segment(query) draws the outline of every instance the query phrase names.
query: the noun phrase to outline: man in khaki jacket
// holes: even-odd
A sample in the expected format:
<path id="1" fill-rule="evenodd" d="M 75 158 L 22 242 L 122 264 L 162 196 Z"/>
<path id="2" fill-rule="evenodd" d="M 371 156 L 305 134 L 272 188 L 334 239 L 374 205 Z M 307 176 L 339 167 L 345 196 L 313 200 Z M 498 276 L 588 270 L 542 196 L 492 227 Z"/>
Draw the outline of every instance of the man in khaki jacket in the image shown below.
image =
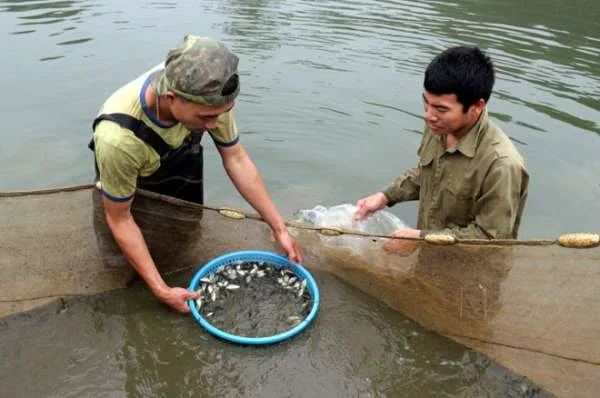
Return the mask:
<path id="1" fill-rule="evenodd" d="M 358 201 L 356 219 L 362 219 L 369 213 L 407 200 L 420 200 L 417 229 L 403 228 L 393 234 L 398 237 L 419 237 L 430 231 L 446 232 L 460 238 L 503 239 L 517 238 L 518 230 L 527 194 L 528 176 L 523 159 L 506 134 L 489 120 L 486 106 L 491 94 L 495 78 L 492 61 L 479 48 L 460 46 L 447 49 L 432 60 L 425 72 L 423 100 L 426 125 L 424 136 L 418 151 L 420 159 L 417 167 L 409 169 L 383 190 Z"/>

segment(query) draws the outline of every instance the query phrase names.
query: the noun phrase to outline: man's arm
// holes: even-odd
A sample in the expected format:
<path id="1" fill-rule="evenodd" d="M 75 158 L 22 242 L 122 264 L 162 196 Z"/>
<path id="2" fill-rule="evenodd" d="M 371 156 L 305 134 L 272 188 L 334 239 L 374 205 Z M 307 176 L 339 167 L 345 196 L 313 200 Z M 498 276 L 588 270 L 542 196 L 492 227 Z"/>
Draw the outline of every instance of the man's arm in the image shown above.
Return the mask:
<path id="1" fill-rule="evenodd" d="M 178 311 L 184 313 L 189 312 L 189 308 L 187 304 L 187 300 L 196 299 L 198 294 L 182 288 L 171 288 L 165 283 L 157 269 L 155 264 L 150 254 L 145 241 L 141 232 L 134 220 L 130 210 L 132 199 L 125 202 L 120 202 L 112 201 L 103 195 L 103 202 L 107 223 L 118 245 L 130 264 L 143 279 L 152 291 L 156 297 Z"/>
<path id="2" fill-rule="evenodd" d="M 391 206 L 399 202 L 410 200 L 419 200 L 420 178 L 420 172 L 418 167 L 409 169 L 403 174 L 385 188 L 384 190 L 358 200 L 356 204 L 358 209 L 354 216 L 354 220 L 361 220 L 369 214 L 382 209 L 386 206 Z"/>
<path id="3" fill-rule="evenodd" d="M 298 263 L 302 263 L 303 259 L 298 246 L 289 234 L 284 221 L 277 210 L 270 197 L 259 173 L 253 162 L 241 144 L 239 143 L 232 146 L 223 146 L 217 145 L 218 150 L 222 158 L 224 167 L 230 178 L 240 193 L 244 198 L 261 216 L 266 221 L 273 231 L 274 236 L 285 251 L 292 262 Z"/>
<path id="4" fill-rule="evenodd" d="M 420 169 L 416 167 L 407 170 L 384 189 L 383 193 L 388 200 L 388 206 L 391 206 L 399 202 L 414 200 L 419 200 L 420 186 L 421 185 L 420 178 Z"/>

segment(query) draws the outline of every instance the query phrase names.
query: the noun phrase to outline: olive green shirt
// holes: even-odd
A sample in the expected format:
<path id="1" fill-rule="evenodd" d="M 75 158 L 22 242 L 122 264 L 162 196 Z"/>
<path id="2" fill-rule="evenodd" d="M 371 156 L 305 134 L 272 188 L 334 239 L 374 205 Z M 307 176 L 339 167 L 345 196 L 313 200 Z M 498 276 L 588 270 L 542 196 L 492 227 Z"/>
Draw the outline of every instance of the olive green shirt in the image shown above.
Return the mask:
<path id="1" fill-rule="evenodd" d="M 418 229 L 448 232 L 459 238 L 475 238 L 492 239 L 517 238 L 518 230 L 528 191 L 527 190 L 529 177 L 523 159 L 510 140 L 502 130 L 489 121 L 486 109 L 480 117 L 476 125 L 451 148 L 445 149 L 446 136 L 437 136 L 427 127 L 418 152 L 420 158 L 418 167 L 410 169 L 385 188 L 384 193 L 389 201 L 388 206 L 404 201 L 419 200 Z"/>

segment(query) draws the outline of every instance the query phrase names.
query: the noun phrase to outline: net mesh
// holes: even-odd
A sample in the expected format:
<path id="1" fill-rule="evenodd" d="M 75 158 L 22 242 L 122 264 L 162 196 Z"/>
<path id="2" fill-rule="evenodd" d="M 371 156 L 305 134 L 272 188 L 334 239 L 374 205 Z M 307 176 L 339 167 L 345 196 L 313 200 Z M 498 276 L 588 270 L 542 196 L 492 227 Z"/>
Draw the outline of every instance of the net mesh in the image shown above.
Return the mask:
<path id="1" fill-rule="evenodd" d="M 593 396 L 600 388 L 600 313 L 597 309 L 600 287 L 600 247 L 567 248 L 554 241 L 464 241 L 450 245 L 349 233 L 290 223 L 290 231 L 302 246 L 306 267 L 330 272 L 402 312 L 422 325 L 488 355 L 510 369 L 526 376 L 557 395 Z M 116 245 L 105 223 L 99 193 L 90 186 L 42 192 L 0 194 L 0 316 L 32 309 L 61 297 L 95 293 L 126 286 L 134 275 Z M 172 272 L 183 267 L 196 268 L 216 257 L 237 250 L 256 250 L 279 251 L 266 224 L 251 214 L 242 219 L 225 217 L 216 209 L 140 192 L 134 201 L 134 216 L 142 230 L 161 272 Z"/>

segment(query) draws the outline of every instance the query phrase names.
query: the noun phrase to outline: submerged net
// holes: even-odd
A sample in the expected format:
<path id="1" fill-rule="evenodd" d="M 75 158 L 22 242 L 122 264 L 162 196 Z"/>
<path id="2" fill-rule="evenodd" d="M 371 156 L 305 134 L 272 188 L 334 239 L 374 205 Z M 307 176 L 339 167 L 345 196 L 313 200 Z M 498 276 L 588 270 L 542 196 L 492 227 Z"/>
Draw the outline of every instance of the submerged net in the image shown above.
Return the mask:
<path id="1" fill-rule="evenodd" d="M 430 329 L 486 354 L 508 368 L 529 378 L 544 388 L 560 396 L 595 396 L 600 387 L 600 313 L 597 308 L 600 297 L 600 252 L 597 235 L 541 241 L 488 241 L 468 240 L 454 241 L 429 237 L 424 240 L 393 239 L 385 236 L 289 222 L 290 231 L 302 246 L 306 267 L 327 271 L 366 292 Z M 125 286 L 135 274 L 121 254 L 106 226 L 98 192 L 90 186 L 44 192 L 0 194 L 0 316 L 27 310 L 61 297 L 94 293 Z M 134 214 L 161 272 L 167 273 L 184 267 L 195 268 L 221 255 L 240 250 L 279 251 L 267 225 L 257 217 L 230 210 L 200 206 L 141 191 L 134 200 Z"/>
<path id="2" fill-rule="evenodd" d="M 238 336 L 254 338 L 273 336 L 289 330 L 306 318 L 311 308 L 311 297 L 307 288 L 307 279 L 301 279 L 289 269 L 277 269 L 270 263 L 250 261 L 223 266 L 201 279 L 198 291 L 200 297 L 196 302 L 199 313 L 211 324 L 219 330 Z"/>

